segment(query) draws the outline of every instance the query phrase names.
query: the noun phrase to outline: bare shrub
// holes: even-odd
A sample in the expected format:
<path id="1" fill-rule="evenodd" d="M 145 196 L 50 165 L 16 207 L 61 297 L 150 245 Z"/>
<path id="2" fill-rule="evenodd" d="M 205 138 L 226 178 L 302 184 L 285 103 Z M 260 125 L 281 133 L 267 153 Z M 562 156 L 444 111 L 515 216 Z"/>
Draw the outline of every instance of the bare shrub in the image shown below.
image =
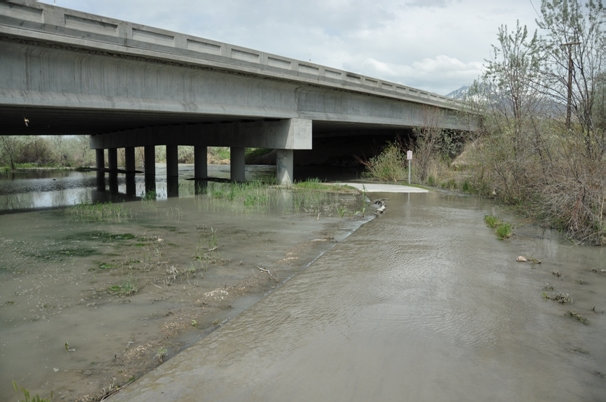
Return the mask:
<path id="1" fill-rule="evenodd" d="M 363 163 L 366 167 L 366 176 L 374 178 L 383 181 L 396 182 L 405 178 L 407 174 L 405 169 L 406 163 L 406 153 L 398 142 L 394 142 L 387 145 L 387 147 L 378 155 Z"/>
<path id="2" fill-rule="evenodd" d="M 605 201 L 606 195 L 606 164 L 604 160 L 600 161 L 587 157 L 584 152 L 585 144 L 580 141 L 575 144 L 564 144 L 561 149 L 563 153 L 549 173 L 549 180 L 539 188 L 540 203 L 534 204 L 537 214 L 549 220 L 553 226 L 563 231 L 572 238 L 597 244 L 606 245 Z"/>

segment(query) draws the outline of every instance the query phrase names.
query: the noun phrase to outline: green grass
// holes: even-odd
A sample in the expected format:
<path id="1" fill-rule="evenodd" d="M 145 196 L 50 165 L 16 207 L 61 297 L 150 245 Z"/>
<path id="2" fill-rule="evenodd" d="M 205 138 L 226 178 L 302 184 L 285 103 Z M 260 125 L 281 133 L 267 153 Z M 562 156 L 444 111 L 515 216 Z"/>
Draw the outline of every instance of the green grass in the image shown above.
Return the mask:
<path id="1" fill-rule="evenodd" d="M 76 220 L 92 222 L 122 222 L 130 219 L 130 215 L 121 204 L 107 203 L 84 203 L 65 209 L 65 213 L 73 219 Z"/>
<path id="2" fill-rule="evenodd" d="M 496 227 L 495 232 L 498 238 L 502 240 L 509 238 L 512 236 L 512 228 L 510 224 L 506 223 L 501 224 Z"/>
<path id="3" fill-rule="evenodd" d="M 94 249 L 86 247 L 57 247 L 59 248 L 54 248 L 27 253 L 27 255 L 34 257 L 41 260 L 54 261 L 61 261 L 71 257 L 84 257 L 97 254 L 98 251 Z"/>
<path id="4" fill-rule="evenodd" d="M 103 262 L 98 265 L 98 269 L 104 271 L 114 269 L 118 267 L 114 264 L 105 262 Z"/>
<path id="5" fill-rule="evenodd" d="M 135 283 L 130 279 L 125 281 L 120 284 L 113 285 L 107 288 L 108 292 L 115 295 L 120 296 L 128 296 L 136 294 L 139 290 Z"/>
<path id="6" fill-rule="evenodd" d="M 492 215 L 485 215 L 484 217 L 484 221 L 488 227 L 493 228 L 491 229 L 496 229 L 499 224 L 501 224 L 501 220 L 497 217 Z"/>
<path id="7" fill-rule="evenodd" d="M 23 393 L 24 398 L 23 402 L 52 402 L 53 398 L 53 394 L 52 391 L 49 398 L 43 398 L 38 395 L 36 395 L 32 396 L 29 391 L 25 388 L 21 386 L 19 386 L 14 380 L 13 383 L 13 389 L 18 393 Z"/>
<path id="8" fill-rule="evenodd" d="M 288 188 L 272 185 L 262 181 L 256 181 L 241 183 L 210 183 L 208 187 L 208 195 L 209 199 L 227 203 L 232 208 L 236 209 L 240 208 L 244 211 L 258 210 L 274 211 L 278 209 L 286 209 L 295 212 L 312 213 L 316 215 L 320 214 L 324 216 L 345 216 L 351 207 L 352 200 L 344 200 L 342 195 L 347 194 L 357 199 L 362 197 L 356 189 L 345 186 L 322 183 L 318 178 L 294 183 Z"/>
<path id="9" fill-rule="evenodd" d="M 484 221 L 488 227 L 494 229 L 496 236 L 501 240 L 503 240 L 512 237 L 513 231 L 511 224 L 503 222 L 500 218 L 492 215 L 484 215 Z"/>

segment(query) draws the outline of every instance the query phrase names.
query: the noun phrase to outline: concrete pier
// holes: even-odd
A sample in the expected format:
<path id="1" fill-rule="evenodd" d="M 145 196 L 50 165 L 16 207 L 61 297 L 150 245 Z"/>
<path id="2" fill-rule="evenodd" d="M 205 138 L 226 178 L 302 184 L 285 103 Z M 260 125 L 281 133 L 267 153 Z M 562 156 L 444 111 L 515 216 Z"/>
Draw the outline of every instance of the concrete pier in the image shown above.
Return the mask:
<path id="1" fill-rule="evenodd" d="M 145 188 L 146 192 L 155 192 L 156 188 L 155 181 L 155 147 L 152 145 L 146 145 L 144 149 Z"/>
<path id="2" fill-rule="evenodd" d="M 245 182 L 245 148 L 241 147 L 230 147 L 230 170 L 231 180 L 234 182 Z"/>
<path id="3" fill-rule="evenodd" d="M 136 196 L 136 185 L 135 176 L 136 172 L 135 161 L 135 147 L 125 147 L 125 159 L 126 181 L 126 194 L 129 196 Z"/>
<path id="4" fill-rule="evenodd" d="M 194 169 L 195 173 L 194 173 L 196 181 L 201 180 L 207 179 L 208 177 L 207 147 L 200 145 L 194 145 Z"/>
<path id="5" fill-rule="evenodd" d="M 294 154 L 293 150 L 278 150 L 276 157 L 276 167 L 277 171 L 276 175 L 278 184 L 283 185 L 290 185 L 293 183 L 294 163 Z"/>
<path id="6" fill-rule="evenodd" d="M 118 175 L 117 152 L 117 148 L 110 148 L 106 151 L 108 151 L 109 185 L 109 189 L 111 193 L 118 193 Z"/>
<path id="7" fill-rule="evenodd" d="M 170 145 L 166 145 L 166 163 L 167 185 L 167 197 L 178 197 L 178 146 L 172 144 Z"/>
<path id="8" fill-rule="evenodd" d="M 105 191 L 105 168 L 104 153 L 104 149 L 95 149 L 96 159 L 96 181 L 97 191 Z"/>

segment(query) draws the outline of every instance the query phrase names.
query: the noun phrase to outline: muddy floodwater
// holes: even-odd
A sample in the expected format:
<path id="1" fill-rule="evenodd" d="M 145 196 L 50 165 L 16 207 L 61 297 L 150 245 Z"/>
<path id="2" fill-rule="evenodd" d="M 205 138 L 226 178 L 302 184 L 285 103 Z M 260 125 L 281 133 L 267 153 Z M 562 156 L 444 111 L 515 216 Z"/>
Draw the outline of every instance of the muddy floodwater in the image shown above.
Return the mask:
<path id="1" fill-rule="evenodd" d="M 54 391 L 54 400 L 89 400 L 112 394 L 108 400 L 123 401 L 372 401 L 606 401 L 606 250 L 572 245 L 558 235 L 508 214 L 487 201 L 432 192 L 424 194 L 370 194 L 370 198 L 386 198 L 387 212 L 375 219 L 362 218 L 360 195 L 327 195 L 303 201 L 291 192 L 277 192 L 268 203 L 254 198 L 241 204 L 227 203 L 212 195 L 223 190 L 219 187 L 200 196 L 158 201 L 136 201 L 96 209 L 76 207 L 0 215 L 0 400 L 14 401 L 20 396 L 12 390 L 12 380 L 43 397 Z M 483 222 L 485 214 L 497 215 L 514 225 L 514 237 L 501 241 Z M 519 254 L 541 264 L 515 262 Z"/>
<path id="2" fill-rule="evenodd" d="M 381 194 L 389 200 L 384 216 L 367 223 L 281 287 L 211 335 L 113 396 L 112 401 L 212 400 L 233 401 L 606 401 L 606 318 L 606 260 L 603 249 L 573 246 L 550 233 L 511 217 L 487 203 L 470 198 L 428 194 Z M 515 225 L 515 237 L 501 242 L 482 220 L 487 213 L 500 215 Z M 542 264 L 516 263 L 518 254 L 540 259 Z M 555 295 L 567 295 L 568 299 L 560 303 Z"/>
<path id="3" fill-rule="evenodd" d="M 53 392 L 55 400 L 97 400 L 162 363 L 236 316 L 369 219 L 353 213 L 362 205 L 362 197 L 356 193 L 345 194 L 298 192 L 278 189 L 248 193 L 240 199 L 228 183 L 208 183 L 204 195 L 160 200 L 142 200 L 113 204 L 92 204 L 0 215 L 0 401 L 16 401 L 20 396 L 13 391 L 12 381 L 34 393 L 46 398 Z"/>

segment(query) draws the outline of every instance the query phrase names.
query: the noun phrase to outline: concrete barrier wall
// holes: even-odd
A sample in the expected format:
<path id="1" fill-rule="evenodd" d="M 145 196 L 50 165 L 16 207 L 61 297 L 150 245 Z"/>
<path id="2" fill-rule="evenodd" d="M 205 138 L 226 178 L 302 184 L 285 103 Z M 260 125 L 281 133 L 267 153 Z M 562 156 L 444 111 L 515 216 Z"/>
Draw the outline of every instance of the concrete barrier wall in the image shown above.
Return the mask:
<path id="1" fill-rule="evenodd" d="M 333 68 L 198 37 L 49 5 L 27 0 L 9 0 L 0 3 L 0 35 L 11 35 L 38 40 L 60 42 L 66 45 L 71 45 L 156 58 L 169 58 L 176 62 L 190 63 L 235 70 L 286 79 L 380 95 L 450 109 L 459 110 L 464 109 L 463 105 L 449 98 L 403 85 Z"/>

